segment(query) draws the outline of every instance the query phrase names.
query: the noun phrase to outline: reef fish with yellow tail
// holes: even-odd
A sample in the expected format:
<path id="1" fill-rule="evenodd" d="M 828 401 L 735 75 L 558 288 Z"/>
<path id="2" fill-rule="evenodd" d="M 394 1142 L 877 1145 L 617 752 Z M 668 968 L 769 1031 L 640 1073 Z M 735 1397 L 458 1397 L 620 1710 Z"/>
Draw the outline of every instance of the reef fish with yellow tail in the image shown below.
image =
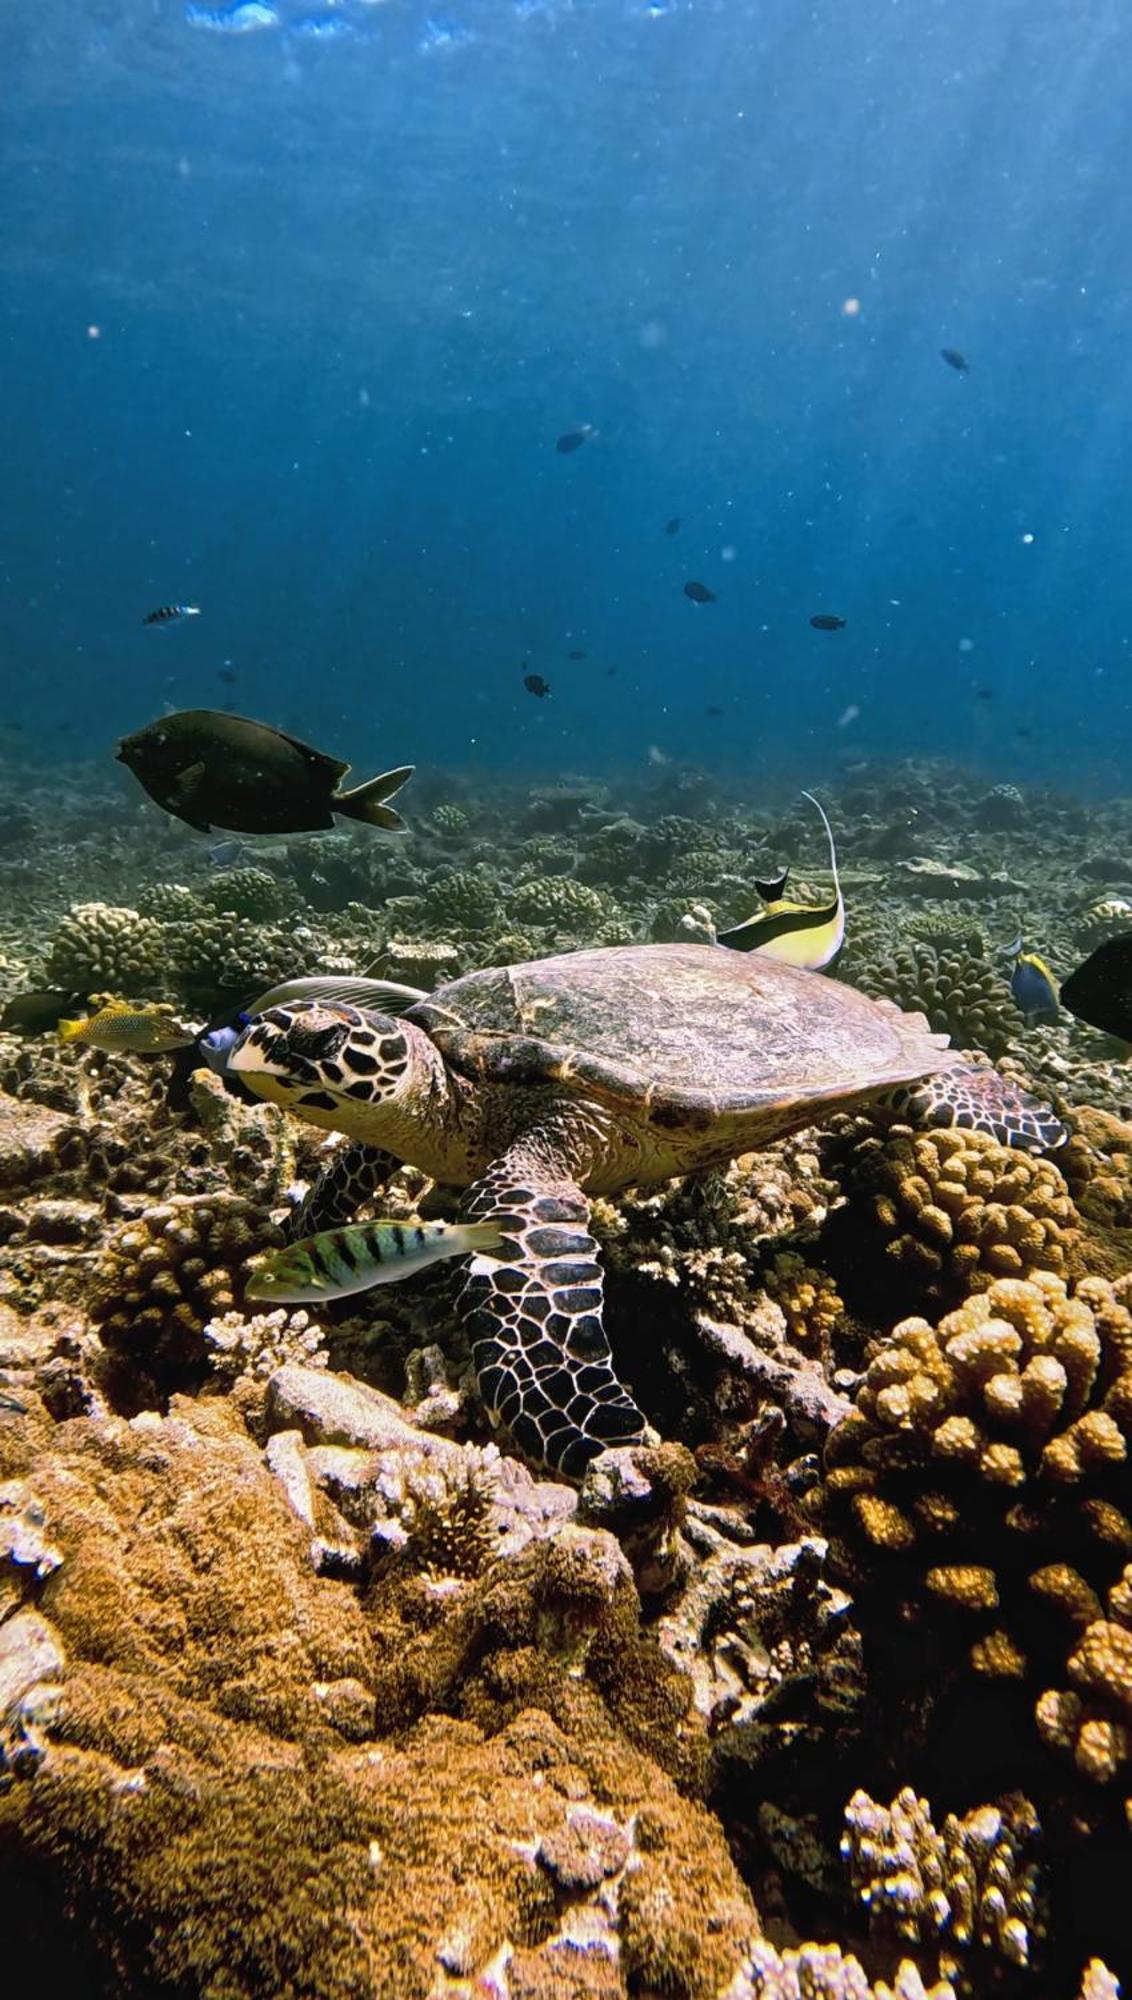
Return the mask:
<path id="1" fill-rule="evenodd" d="M 356 1294 L 381 1284 L 395 1282 L 432 1263 L 458 1256 L 489 1254 L 502 1246 L 502 1232 L 494 1221 L 462 1223 L 382 1220 L 325 1230 L 270 1255 L 258 1266 L 245 1288 L 247 1298 L 256 1301 L 300 1302 L 332 1300 Z"/>
<path id="2" fill-rule="evenodd" d="M 172 713 L 122 739 L 116 753 L 159 807 L 200 832 L 210 832 L 216 827 L 239 833 L 281 834 L 330 829 L 337 815 L 389 830 L 400 830 L 405 823 L 386 802 L 412 777 L 413 766 L 398 767 L 344 793 L 337 788 L 351 766 L 266 723 L 224 712 L 201 709 Z"/>
<path id="3" fill-rule="evenodd" d="M 736 951 L 757 952 L 803 969 L 820 970 L 832 964 L 844 946 L 845 912 L 838 871 L 835 842 L 826 813 L 814 795 L 803 793 L 820 814 L 827 836 L 834 891 L 831 902 L 809 906 L 785 898 L 788 870 L 773 880 L 755 884 L 767 907 L 751 918 L 718 936 L 718 943 Z"/>
<path id="4" fill-rule="evenodd" d="M 60 1019 L 58 1026 L 59 1041 L 65 1044 L 78 1044 L 110 1053 L 156 1054 L 169 1052 L 189 1046 L 197 1039 L 194 1032 L 185 1028 L 167 1013 L 154 1006 L 134 1006 L 126 1002 L 111 1001 L 94 1015 L 86 1018 Z"/>
<path id="5" fill-rule="evenodd" d="M 1010 990 L 1015 1003 L 1028 1025 L 1058 1020 L 1060 1003 L 1058 987 L 1052 971 L 1039 954 L 1025 951 L 1023 937 L 1021 933 L 1005 948 L 1005 955 L 1014 960 L 1010 981 Z"/>

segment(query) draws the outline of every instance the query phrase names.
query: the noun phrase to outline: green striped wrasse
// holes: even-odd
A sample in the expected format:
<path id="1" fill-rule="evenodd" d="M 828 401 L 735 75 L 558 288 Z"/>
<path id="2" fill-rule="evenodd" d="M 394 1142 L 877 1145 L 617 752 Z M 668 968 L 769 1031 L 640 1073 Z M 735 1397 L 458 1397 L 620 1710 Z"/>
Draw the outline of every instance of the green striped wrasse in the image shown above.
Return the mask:
<path id="1" fill-rule="evenodd" d="M 395 1282 L 434 1262 L 453 1257 L 492 1252 L 502 1245 L 501 1227 L 490 1220 L 470 1223 L 380 1220 L 326 1230 L 269 1255 L 256 1268 L 245 1288 L 245 1296 L 252 1301 L 297 1302 L 328 1300 L 349 1296 L 381 1284 Z"/>

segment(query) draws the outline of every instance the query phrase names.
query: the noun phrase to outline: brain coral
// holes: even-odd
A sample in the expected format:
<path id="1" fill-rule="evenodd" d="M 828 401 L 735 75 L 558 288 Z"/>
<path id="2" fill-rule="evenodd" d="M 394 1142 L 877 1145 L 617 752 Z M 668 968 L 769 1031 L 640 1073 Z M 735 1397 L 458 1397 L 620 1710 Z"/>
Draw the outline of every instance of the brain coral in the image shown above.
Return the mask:
<path id="1" fill-rule="evenodd" d="M 862 1603 L 884 1604 L 888 1628 L 897 1609 L 906 1628 L 931 1626 L 938 1672 L 1014 1690 L 1044 1736 L 1072 1750 L 1085 1774 L 1105 1780 L 1128 1762 L 1132 1688 L 1126 1567 L 1132 1554 L 1128 1455 L 1132 1424 L 1132 1315 L 1114 1287 L 1094 1277 L 1071 1292 L 1050 1272 L 1027 1279 L 999 1279 L 932 1327 L 924 1318 L 907 1319 L 877 1346 L 852 1411 L 828 1437 L 824 1483 L 806 1501 L 831 1534 L 831 1567 L 856 1585 Z"/>
<path id="2" fill-rule="evenodd" d="M 1001 1277 L 1025 1276 L 1038 1269 L 1068 1275 L 1079 1232 L 1079 1219 L 1063 1178 L 1053 1163 L 1003 1146 L 985 1134 L 948 1129 L 913 1134 L 900 1127 L 881 1139 L 871 1133 L 852 1141 L 843 1161 L 850 1202 L 834 1229 L 834 1239 L 871 1291 L 893 1291 L 906 1305 L 928 1300 L 950 1302 Z"/>

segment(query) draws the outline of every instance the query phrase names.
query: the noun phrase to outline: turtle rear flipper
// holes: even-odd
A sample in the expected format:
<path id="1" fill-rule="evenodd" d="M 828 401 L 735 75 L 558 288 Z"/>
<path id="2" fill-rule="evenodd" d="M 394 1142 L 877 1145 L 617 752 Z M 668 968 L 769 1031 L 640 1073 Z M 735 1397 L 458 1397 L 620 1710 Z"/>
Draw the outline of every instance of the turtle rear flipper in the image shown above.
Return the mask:
<path id="1" fill-rule="evenodd" d="M 979 1131 L 1010 1147 L 1033 1152 L 1052 1150 L 1066 1142 L 1067 1130 L 1050 1107 L 1008 1081 L 989 1065 L 964 1062 L 935 1075 L 888 1093 L 882 1104 L 915 1124 Z"/>
<path id="2" fill-rule="evenodd" d="M 531 1459 L 578 1480 L 591 1460 L 610 1446 L 646 1442 L 650 1434 L 643 1416 L 616 1376 L 602 1321 L 603 1289 L 596 1244 L 588 1229 L 588 1200 L 573 1179 L 556 1169 L 536 1138 L 514 1145 L 469 1192 L 465 1208 L 470 1218 L 497 1221 L 504 1231 L 501 1254 L 474 1258 L 460 1296 L 460 1306 L 470 1337 L 481 1393 L 488 1408 Z"/>

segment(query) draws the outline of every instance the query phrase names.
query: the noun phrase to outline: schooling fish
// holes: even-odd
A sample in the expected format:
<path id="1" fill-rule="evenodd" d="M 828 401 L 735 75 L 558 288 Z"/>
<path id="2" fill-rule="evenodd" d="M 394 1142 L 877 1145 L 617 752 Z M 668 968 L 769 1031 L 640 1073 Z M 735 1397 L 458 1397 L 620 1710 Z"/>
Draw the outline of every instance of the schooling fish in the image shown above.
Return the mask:
<path id="1" fill-rule="evenodd" d="M 160 807 L 200 832 L 211 832 L 217 827 L 240 833 L 293 833 L 331 828 L 336 814 L 375 827 L 397 830 L 404 826 L 399 814 L 386 803 L 412 775 L 414 766 L 398 767 L 344 793 L 336 789 L 351 767 L 290 735 L 258 721 L 224 712 L 201 709 L 173 713 L 122 739 L 116 753 Z"/>
<path id="2" fill-rule="evenodd" d="M 815 614 L 810 617 L 809 622 L 812 628 L 822 631 L 833 631 L 845 628 L 847 621 L 842 617 L 832 614 Z"/>
<path id="3" fill-rule="evenodd" d="M 1021 933 L 1003 950 L 1014 962 L 1009 984 L 1012 996 L 1028 1025 L 1041 1021 L 1056 1021 L 1060 1012 L 1058 987 L 1050 968 L 1039 955 L 1024 951 Z"/>
<path id="4" fill-rule="evenodd" d="M 966 358 L 960 351 L 953 348 L 942 348 L 940 351 L 941 357 L 952 369 L 958 372 L 968 372 L 970 365 Z"/>
<path id="5" fill-rule="evenodd" d="M 803 793 L 819 813 L 827 835 L 834 888 L 833 900 L 826 905 L 808 906 L 784 899 L 788 870 L 770 881 L 756 882 L 756 887 L 767 903 L 766 909 L 718 937 L 718 944 L 742 951 L 758 951 L 781 962 L 816 971 L 831 965 L 843 946 L 845 930 L 845 911 L 839 878 L 834 837 L 827 817 L 818 800 L 807 792 Z"/>
<path id="6" fill-rule="evenodd" d="M 713 603 L 718 601 L 716 595 L 705 585 L 701 582 L 696 580 L 688 580 L 684 586 L 684 594 L 693 602 L 699 604 Z"/>
<path id="7" fill-rule="evenodd" d="M 195 1042 L 196 1035 L 179 1024 L 171 1016 L 155 1007 L 135 1007 L 126 1002 L 112 1001 L 93 1016 L 83 1019 L 60 1019 L 58 1026 L 59 1039 L 63 1044 L 77 1043 L 107 1052 L 162 1053 L 189 1046 Z"/>
<path id="8" fill-rule="evenodd" d="M 291 1302 L 332 1300 L 359 1293 L 377 1285 L 395 1282 L 430 1264 L 447 1258 L 492 1252 L 502 1246 L 502 1228 L 492 1221 L 458 1223 L 381 1220 L 324 1231 L 270 1255 L 257 1267 L 244 1290 L 249 1300 Z"/>
<path id="9" fill-rule="evenodd" d="M 161 606 L 149 612 L 142 620 L 143 626 L 160 626 L 167 625 L 200 615 L 200 608 L 194 605 L 180 604 L 171 604 Z"/>
<path id="10" fill-rule="evenodd" d="M 541 699 L 549 696 L 551 692 L 549 683 L 540 675 L 536 673 L 529 673 L 523 677 L 523 685 L 532 695 Z"/>
<path id="11" fill-rule="evenodd" d="M 1132 933 L 1113 936 L 1101 943 L 1092 953 L 1061 985 L 1061 1004 L 1078 1019 L 1106 1034 L 1132 1043 L 1132 937 Z"/>

